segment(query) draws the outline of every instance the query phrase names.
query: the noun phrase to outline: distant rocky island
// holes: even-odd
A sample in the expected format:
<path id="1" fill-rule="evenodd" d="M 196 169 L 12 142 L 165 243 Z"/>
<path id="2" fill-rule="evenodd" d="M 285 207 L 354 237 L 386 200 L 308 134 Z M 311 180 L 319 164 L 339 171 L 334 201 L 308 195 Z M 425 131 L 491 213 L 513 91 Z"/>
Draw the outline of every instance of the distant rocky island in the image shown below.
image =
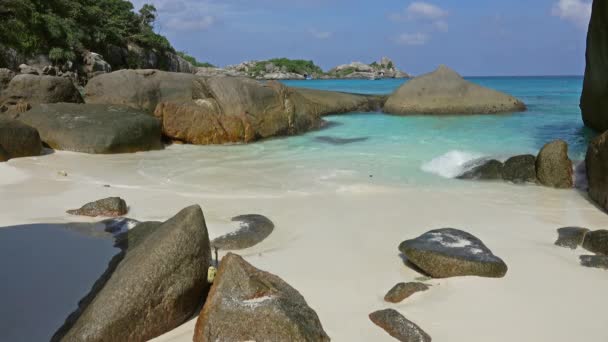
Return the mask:
<path id="1" fill-rule="evenodd" d="M 300 60 L 293 60 L 285 58 L 279 58 L 262 61 L 247 61 L 239 64 L 226 66 L 225 68 L 211 67 L 199 67 L 197 70 L 197 76 L 233 76 L 248 77 L 261 80 L 288 80 L 321 79 L 371 79 L 394 78 L 409 78 L 410 75 L 396 68 L 394 63 L 389 57 L 382 57 L 379 61 L 368 64 L 360 62 L 354 62 L 337 66 L 325 72 L 312 61 Z"/>

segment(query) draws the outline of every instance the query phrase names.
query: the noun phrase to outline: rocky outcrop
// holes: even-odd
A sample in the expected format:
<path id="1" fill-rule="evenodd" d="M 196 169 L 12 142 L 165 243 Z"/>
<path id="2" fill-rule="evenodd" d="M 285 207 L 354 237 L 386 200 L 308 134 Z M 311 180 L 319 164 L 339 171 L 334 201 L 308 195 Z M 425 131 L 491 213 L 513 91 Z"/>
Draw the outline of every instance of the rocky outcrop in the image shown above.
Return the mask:
<path id="1" fill-rule="evenodd" d="M 198 67 L 196 70 L 196 75 L 204 77 L 224 77 L 228 76 L 235 77 L 247 77 L 247 73 L 227 69 L 212 67 Z"/>
<path id="2" fill-rule="evenodd" d="M 81 207 L 80 209 L 68 210 L 67 213 L 73 215 L 85 216 L 94 217 L 102 216 L 109 217 L 116 217 L 126 215 L 128 211 L 127 203 L 122 199 L 118 197 L 110 197 L 107 198 L 88 203 Z"/>
<path id="3" fill-rule="evenodd" d="M 483 87 L 465 80 L 458 73 L 443 65 L 431 73 L 414 78 L 403 85 L 389 97 L 383 110 L 387 113 L 399 115 L 420 114 L 436 115 L 461 114 L 489 114 L 524 111 L 526 107 L 521 101 L 507 94 Z"/>
<path id="4" fill-rule="evenodd" d="M 122 104 L 153 113 L 162 123 L 163 134 L 170 139 L 195 144 L 247 143 L 275 136 L 283 136 L 301 133 L 320 127 L 322 123 L 321 116 L 345 112 L 377 110 L 384 101 L 384 97 L 360 95 L 313 90 L 289 88 L 277 82 L 261 83 L 251 79 L 235 77 L 201 77 L 188 74 L 170 73 L 153 70 L 123 70 L 96 77 L 90 81 L 85 90 L 87 103 Z"/>
<path id="5" fill-rule="evenodd" d="M 14 158 L 33 156 L 41 155 L 42 145 L 38 131 L 34 128 L 15 120 L 0 117 L 0 161 L 5 161 Z"/>
<path id="6" fill-rule="evenodd" d="M 528 183 L 536 183 L 536 157 L 532 155 L 519 155 L 510 158 L 505 162 L 502 174 L 504 180 L 517 184 Z"/>
<path id="7" fill-rule="evenodd" d="M 143 151 L 162 149 L 160 124 L 158 120 L 145 113 L 124 106 L 58 103 L 60 104 L 41 104 L 18 116 L 19 120 L 35 128 L 39 131 L 43 142 L 54 149 L 96 154 L 129 153 Z"/>
<path id="8" fill-rule="evenodd" d="M 556 140 L 545 145 L 540 151 L 536 159 L 536 175 L 539 183 L 545 186 L 557 188 L 572 188 L 574 184 L 573 179 L 573 165 L 568 156 L 568 146 L 566 142 L 562 140 Z"/>
<path id="9" fill-rule="evenodd" d="M 587 176 L 589 197 L 605 210 L 608 210 L 608 131 L 595 138 L 590 144 L 589 144 L 585 160 Z"/>
<path id="10" fill-rule="evenodd" d="M 604 1 L 597 0 L 593 1 L 591 17 L 587 39 L 586 66 L 583 88 L 580 104 L 583 120 L 585 125 L 599 132 L 603 132 L 608 130 L 608 33 L 607 25 L 608 19 L 608 2 Z"/>
<path id="11" fill-rule="evenodd" d="M 397 303 L 401 302 L 415 293 L 425 291 L 429 289 L 429 286 L 425 284 L 417 282 L 410 282 L 408 283 L 398 283 L 385 295 L 384 300 L 391 303 Z"/>
<path id="12" fill-rule="evenodd" d="M 93 52 L 87 52 L 83 54 L 83 70 L 89 79 L 100 74 L 108 73 L 112 71 L 112 67 L 109 63 L 105 61 L 101 55 Z"/>
<path id="13" fill-rule="evenodd" d="M 63 102 L 78 103 L 82 103 L 83 101 L 81 96 L 74 84 L 67 78 L 51 76 L 41 76 L 22 74 L 14 77 L 9 83 L 7 89 L 0 94 L 0 112 L 20 112 L 25 110 L 31 106 L 38 104 L 43 104 Z"/>
<path id="14" fill-rule="evenodd" d="M 330 70 L 327 74 L 328 78 L 349 79 L 370 79 L 393 78 L 409 78 L 410 76 L 406 73 L 397 69 L 393 61 L 387 57 L 383 57 L 380 61 L 367 64 L 360 62 L 354 62 L 347 64 L 340 65 Z"/>
<path id="15" fill-rule="evenodd" d="M 53 337 L 52 341 L 147 341 L 179 326 L 193 316 L 203 301 L 208 289 L 207 270 L 211 263 L 211 255 L 207 230 L 201 207 L 193 206 L 185 209 L 164 223 L 153 222 L 140 224 L 119 238 L 118 244 L 124 251 L 112 260 L 108 269 L 97 282 L 89 294 L 79 304 L 79 309 L 68 318 L 66 322 Z"/>
<path id="16" fill-rule="evenodd" d="M 451 228 L 445 228 L 430 231 L 414 239 L 404 241 L 399 246 L 399 250 L 406 256 L 407 260 L 429 275 L 435 278 L 443 278 L 459 276 L 503 277 L 507 271 L 507 265 L 498 257 L 493 254 L 478 238 L 464 231 Z"/>
<path id="17" fill-rule="evenodd" d="M 555 243 L 555 245 L 572 249 L 576 249 L 577 247 L 582 245 L 586 235 L 590 230 L 586 228 L 576 227 L 566 227 L 558 229 L 558 238 Z"/>
<path id="18" fill-rule="evenodd" d="M 241 226 L 238 230 L 219 237 L 215 239 L 211 242 L 212 247 L 224 250 L 238 250 L 252 247 L 258 244 L 267 238 L 274 231 L 274 223 L 262 215 L 251 214 L 249 215 L 242 215 L 232 218 L 232 222 L 239 222 Z"/>
<path id="19" fill-rule="evenodd" d="M 13 77 L 14 79 L 15 74 L 12 70 L 4 68 L 0 68 L 0 95 L 4 89 L 5 90 L 12 79 Z"/>
<path id="20" fill-rule="evenodd" d="M 213 284 L 196 324 L 194 336 L 194 342 L 222 341 L 330 341 L 323 328 L 315 311 L 308 306 L 305 300 L 299 292 L 277 276 L 257 269 L 237 255 L 230 253 L 223 257 Z"/>
<path id="21" fill-rule="evenodd" d="M 394 309 L 386 309 L 371 313 L 369 317 L 372 322 L 386 331 L 390 335 L 399 341 L 406 342 L 431 342 L 431 337 L 417 325 L 406 318 Z"/>

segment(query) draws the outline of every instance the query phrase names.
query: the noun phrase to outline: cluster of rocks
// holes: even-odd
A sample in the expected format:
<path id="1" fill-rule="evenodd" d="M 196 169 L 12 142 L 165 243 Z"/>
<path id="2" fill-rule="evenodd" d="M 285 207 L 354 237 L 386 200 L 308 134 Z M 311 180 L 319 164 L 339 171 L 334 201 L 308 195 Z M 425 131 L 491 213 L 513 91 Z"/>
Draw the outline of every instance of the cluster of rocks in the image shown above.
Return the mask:
<path id="1" fill-rule="evenodd" d="M 573 164 L 568 155 L 568 146 L 566 142 L 562 140 L 555 140 L 545 145 L 540 151 L 537 156 L 531 155 L 521 155 L 512 157 L 503 162 L 494 159 L 485 161 L 480 165 L 475 167 L 459 176 L 458 179 L 491 180 L 502 180 L 514 183 L 535 183 L 549 187 L 566 189 L 574 187 L 573 172 Z"/>
<path id="2" fill-rule="evenodd" d="M 411 76 L 405 72 L 397 69 L 393 61 L 387 57 L 382 57 L 380 61 L 367 64 L 360 62 L 354 62 L 337 66 L 329 71 L 323 78 L 352 79 L 371 79 L 394 78 L 410 78 Z"/>
<path id="3" fill-rule="evenodd" d="M 558 238 L 554 244 L 558 246 L 573 249 L 579 248 L 579 246 L 590 252 L 595 253 L 594 255 L 584 255 L 580 256 L 580 262 L 583 266 L 608 270 L 608 230 L 600 230 L 592 231 L 586 228 L 578 227 L 564 227 L 557 230 L 558 234 Z"/>
<path id="4" fill-rule="evenodd" d="M 94 285 L 89 294 L 80 301 L 78 309 L 67 318 L 65 323 L 53 336 L 52 341 L 112 341 L 116 340 L 145 341 L 161 335 L 177 327 L 198 313 L 194 341 L 270 340 L 275 341 L 329 341 L 316 313 L 307 303 L 299 292 L 277 276 L 257 269 L 238 255 L 230 253 L 223 257 L 211 287 L 208 281 L 208 270 L 213 264 L 211 253 L 211 244 L 202 210 L 199 206 L 192 206 L 184 209 L 166 222 L 144 222 L 116 237 L 116 244 L 122 251 L 113 258 L 106 271 Z M 260 222 L 266 226 L 272 224 L 257 217 L 246 216 L 238 219 Z"/>
<path id="5" fill-rule="evenodd" d="M 499 278 L 504 277 L 508 268 L 504 261 L 492 253 L 481 240 L 469 233 L 461 230 L 450 228 L 444 228 L 429 231 L 413 239 L 403 241 L 399 246 L 399 250 L 403 255 L 409 265 L 419 271 L 433 278 L 444 278 L 460 276 L 473 276 Z M 426 342 L 431 341 L 431 337 L 420 327 L 406 318 L 394 309 L 386 309 L 374 312 L 369 315 L 370 320 L 400 341 L 409 342 Z M 398 283 L 384 297 L 385 301 L 391 303 L 398 303 L 416 293 L 426 291 L 430 288 L 427 284 L 415 282 Z"/>

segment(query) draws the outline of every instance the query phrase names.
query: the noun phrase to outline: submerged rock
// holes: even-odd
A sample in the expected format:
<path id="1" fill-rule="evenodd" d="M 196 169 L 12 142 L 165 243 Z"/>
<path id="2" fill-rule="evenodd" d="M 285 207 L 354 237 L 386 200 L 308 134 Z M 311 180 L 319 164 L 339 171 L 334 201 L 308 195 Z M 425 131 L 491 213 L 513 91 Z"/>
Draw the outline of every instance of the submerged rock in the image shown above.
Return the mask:
<path id="1" fill-rule="evenodd" d="M 332 145 L 344 145 L 359 142 L 365 141 L 369 139 L 368 137 L 352 138 L 342 138 L 327 136 L 319 136 L 314 138 L 315 141 L 326 143 Z"/>
<path id="2" fill-rule="evenodd" d="M 578 246 L 582 245 L 586 235 L 590 230 L 586 228 L 576 227 L 565 227 L 558 229 L 558 238 L 555 245 L 572 249 L 576 249 Z"/>
<path id="3" fill-rule="evenodd" d="M 605 210 L 608 210 L 608 132 L 605 132 L 592 140 L 588 147 L 585 160 L 589 197 Z"/>
<path id="4" fill-rule="evenodd" d="M 608 255 L 608 230 L 598 230 L 589 232 L 585 235 L 584 240 L 582 246 L 587 250 L 597 254 Z"/>
<path id="5" fill-rule="evenodd" d="M 36 106 L 31 110 L 18 116 L 19 120 L 37 129 L 40 133 L 43 142 L 55 149 L 97 154 L 128 153 L 162 149 L 160 124 L 158 120 L 140 111 L 125 106 L 59 103 L 61 104 L 43 104 Z"/>
<path id="6" fill-rule="evenodd" d="M 503 172 L 504 164 L 498 160 L 492 159 L 470 170 L 457 177 L 458 179 L 483 180 L 503 180 Z"/>
<path id="7" fill-rule="evenodd" d="M 562 140 L 556 140 L 545 145 L 540 151 L 536 159 L 536 173 L 538 180 L 541 185 L 558 188 L 572 188 L 574 184 L 573 179 L 573 165 L 568 156 L 568 146 L 566 142 Z"/>
<path id="8" fill-rule="evenodd" d="M 124 251 L 111 261 L 108 269 L 97 282 L 89 294 L 80 302 L 78 310 L 71 315 L 55 335 L 51 341 L 146 341 L 174 329 L 193 316 L 200 306 L 208 289 L 208 284 L 206 280 L 207 270 L 211 263 L 211 254 L 206 225 L 200 206 L 192 206 L 183 210 L 164 223 L 142 223 L 122 236 L 117 243 Z"/>
<path id="9" fill-rule="evenodd" d="M 404 84 L 388 98 L 384 109 L 386 113 L 402 115 L 415 114 L 488 114 L 525 111 L 526 107 L 523 102 L 507 94 L 483 87 L 465 80 L 458 73 L 443 65 L 433 72 L 417 77 Z"/>
<path id="10" fill-rule="evenodd" d="M 526 183 L 536 183 L 536 157 L 532 155 L 520 155 L 509 158 L 505 163 L 503 170 L 503 179 L 517 184 Z"/>
<path id="11" fill-rule="evenodd" d="M 15 120 L 0 117 L 0 161 L 5 161 L 12 158 L 16 158 L 41 155 L 42 145 L 38 131 L 34 128 Z"/>
<path id="12" fill-rule="evenodd" d="M 585 125 L 599 132 L 603 132 L 608 130 L 608 55 L 605 51 L 608 47 L 608 31 L 606 27 L 608 19 L 608 2 L 599 0 L 595 0 L 593 3 L 587 39 L 586 62 L 586 67 L 580 106 Z"/>
<path id="13" fill-rule="evenodd" d="M 232 221 L 240 222 L 242 227 L 238 230 L 219 237 L 215 239 L 211 242 L 212 247 L 224 250 L 238 250 L 252 247 L 266 239 L 274 230 L 274 223 L 262 215 L 251 214 L 249 215 L 243 215 L 232 218 Z"/>
<path id="14" fill-rule="evenodd" d="M 229 253 L 221 260 L 215 280 L 196 323 L 194 338 L 194 342 L 224 341 L 330 341 L 323 328 L 315 311 L 309 307 L 300 293 L 277 276 L 260 270 L 252 266 L 239 256 Z"/>
<path id="15" fill-rule="evenodd" d="M 114 217 L 121 216 L 127 214 L 128 210 L 126 202 L 122 199 L 118 197 L 110 197 L 85 204 L 84 206 L 79 209 L 69 210 L 67 212 L 68 214 L 75 215 L 95 217 L 99 216 Z"/>
<path id="16" fill-rule="evenodd" d="M 435 278 L 443 278 L 459 276 L 503 277 L 507 271 L 507 265 L 500 258 L 496 256 L 485 246 L 481 240 L 470 234 L 461 230 L 449 228 L 432 230 L 414 239 L 404 241 L 399 246 L 399 250 L 406 256 L 408 260 L 429 275 Z"/>
<path id="17" fill-rule="evenodd" d="M 593 268 L 598 268 L 606 270 L 608 270 L 608 256 L 604 255 L 584 255 L 580 256 L 580 262 L 582 266 Z"/>
<path id="18" fill-rule="evenodd" d="M 417 282 L 411 282 L 407 283 L 398 283 L 385 295 L 384 300 L 388 302 L 394 303 L 398 303 L 409 297 L 415 293 L 425 291 L 429 289 L 429 286 L 425 284 Z"/>
<path id="19" fill-rule="evenodd" d="M 394 309 L 386 309 L 371 313 L 369 317 L 372 322 L 386 331 L 390 335 L 396 339 L 403 342 L 429 342 L 432 340 L 430 336 L 417 325 L 406 318 Z"/>

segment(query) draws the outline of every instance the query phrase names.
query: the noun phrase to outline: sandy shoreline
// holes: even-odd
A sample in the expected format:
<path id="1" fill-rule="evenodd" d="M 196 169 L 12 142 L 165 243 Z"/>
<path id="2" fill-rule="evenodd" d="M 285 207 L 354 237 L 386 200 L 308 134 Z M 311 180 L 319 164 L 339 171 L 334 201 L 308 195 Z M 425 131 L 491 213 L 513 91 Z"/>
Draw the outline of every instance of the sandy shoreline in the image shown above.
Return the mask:
<path id="1" fill-rule="evenodd" d="M 434 341 L 564 341 L 583 340 L 591 342 L 608 341 L 607 319 L 603 313 L 608 304 L 604 291 L 608 284 L 606 272 L 578 266 L 578 255 L 583 252 L 554 247 L 556 228 L 573 225 L 599 229 L 608 226 L 608 217 L 574 190 L 563 191 L 531 186 L 455 182 L 449 186 L 387 186 L 346 182 L 335 186 L 321 186 L 306 192 L 248 187 L 250 174 L 246 168 L 238 169 L 225 178 L 221 171 L 215 176 L 196 180 L 196 186 L 148 177 L 141 173 L 142 163 L 134 156 L 89 156 L 62 152 L 46 156 L 13 160 L 0 165 L 0 226 L 39 222 L 49 223 L 82 220 L 64 214 L 65 210 L 102 197 L 122 196 L 132 208 L 128 216 L 140 220 L 165 220 L 189 204 L 201 204 L 212 239 L 234 228 L 231 217 L 242 214 L 255 213 L 268 216 L 276 225 L 275 232 L 262 244 L 239 253 L 257 267 L 277 274 L 301 292 L 311 307 L 316 310 L 327 333 L 335 341 L 392 341 L 391 337 L 368 320 L 368 314 L 378 309 L 395 308 L 430 334 Z M 414 280 L 420 275 L 404 266 L 396 249 L 400 242 L 429 230 L 444 227 L 461 228 L 474 234 L 507 263 L 509 270 L 504 279 L 460 278 L 430 281 L 432 289 L 396 305 L 385 303 L 382 296 L 397 282 Z M 161 337 L 157 341 L 191 341 L 194 320 Z M 68 177 L 58 176 L 57 171 L 67 171 Z"/>

